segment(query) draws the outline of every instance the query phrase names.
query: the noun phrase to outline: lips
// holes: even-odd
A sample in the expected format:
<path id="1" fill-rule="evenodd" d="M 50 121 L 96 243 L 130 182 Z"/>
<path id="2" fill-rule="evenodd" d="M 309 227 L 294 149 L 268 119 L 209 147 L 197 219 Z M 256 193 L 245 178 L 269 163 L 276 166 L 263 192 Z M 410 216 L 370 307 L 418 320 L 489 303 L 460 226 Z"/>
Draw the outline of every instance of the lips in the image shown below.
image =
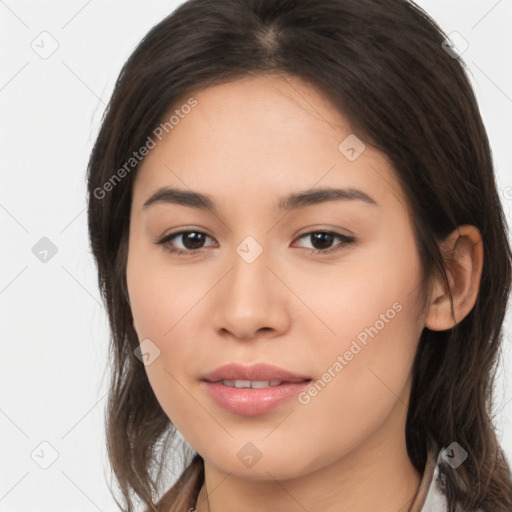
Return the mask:
<path id="1" fill-rule="evenodd" d="M 238 363 L 231 363 L 219 367 L 201 376 L 201 386 L 217 405 L 228 411 L 237 415 L 248 416 L 254 416 L 269 413 L 273 410 L 288 403 L 306 387 L 312 379 L 306 375 L 292 372 L 277 366 L 261 363 L 250 365 L 245 365 Z"/>
<path id="2" fill-rule="evenodd" d="M 236 363 L 231 363 L 219 367 L 203 375 L 200 379 L 207 382 L 232 381 L 278 381 L 284 383 L 296 383 L 311 380 L 311 377 L 306 375 L 293 373 L 280 367 L 262 363 L 251 365 L 244 365 Z"/>

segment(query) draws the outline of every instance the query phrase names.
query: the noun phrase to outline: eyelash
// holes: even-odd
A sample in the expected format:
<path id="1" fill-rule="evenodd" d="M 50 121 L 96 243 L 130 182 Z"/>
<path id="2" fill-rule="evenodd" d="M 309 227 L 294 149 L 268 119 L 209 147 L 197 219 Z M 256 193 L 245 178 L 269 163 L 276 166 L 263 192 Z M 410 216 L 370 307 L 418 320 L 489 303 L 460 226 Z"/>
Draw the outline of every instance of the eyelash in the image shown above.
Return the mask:
<path id="1" fill-rule="evenodd" d="M 195 250 L 179 250 L 168 244 L 171 240 L 183 234 L 194 233 L 200 234 L 210 238 L 206 233 L 198 230 L 185 230 L 167 235 L 156 243 L 160 245 L 164 246 L 165 250 L 178 256 L 190 256 L 199 253 L 203 248 Z M 297 238 L 300 239 L 317 233 L 332 235 L 342 240 L 342 243 L 337 246 L 326 250 L 308 249 L 312 254 L 328 254 L 342 250 L 348 245 L 355 242 L 356 238 L 344 235 L 334 231 L 326 230 L 310 231 Z"/>

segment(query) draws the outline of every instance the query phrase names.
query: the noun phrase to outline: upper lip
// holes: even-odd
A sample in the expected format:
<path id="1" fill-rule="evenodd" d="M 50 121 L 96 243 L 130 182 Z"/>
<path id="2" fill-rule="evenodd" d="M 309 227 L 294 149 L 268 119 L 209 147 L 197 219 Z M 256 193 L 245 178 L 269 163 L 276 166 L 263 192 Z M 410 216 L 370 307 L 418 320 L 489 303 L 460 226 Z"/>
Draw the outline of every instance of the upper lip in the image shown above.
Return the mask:
<path id="1" fill-rule="evenodd" d="M 244 365 L 237 363 L 229 363 L 221 366 L 203 375 L 200 379 L 212 382 L 217 382 L 223 380 L 238 380 L 261 381 L 268 381 L 273 380 L 285 382 L 300 382 L 306 380 L 310 380 L 309 376 L 293 373 L 277 366 L 261 363 L 250 365 Z"/>

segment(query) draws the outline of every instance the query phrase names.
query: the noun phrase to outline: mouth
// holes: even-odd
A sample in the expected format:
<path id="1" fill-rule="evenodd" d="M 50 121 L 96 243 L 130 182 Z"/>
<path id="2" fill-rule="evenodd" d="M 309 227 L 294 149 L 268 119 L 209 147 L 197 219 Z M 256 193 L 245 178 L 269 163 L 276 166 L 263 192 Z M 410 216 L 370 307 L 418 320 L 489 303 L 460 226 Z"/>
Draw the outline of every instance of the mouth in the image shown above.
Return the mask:
<path id="1" fill-rule="evenodd" d="M 236 415 L 249 416 L 254 416 L 267 413 L 283 405 L 306 388 L 313 379 L 308 376 L 296 374 L 275 366 L 262 364 L 251 366 L 244 366 L 237 364 L 231 364 L 220 367 L 202 377 L 201 383 L 205 390 L 218 406 Z"/>

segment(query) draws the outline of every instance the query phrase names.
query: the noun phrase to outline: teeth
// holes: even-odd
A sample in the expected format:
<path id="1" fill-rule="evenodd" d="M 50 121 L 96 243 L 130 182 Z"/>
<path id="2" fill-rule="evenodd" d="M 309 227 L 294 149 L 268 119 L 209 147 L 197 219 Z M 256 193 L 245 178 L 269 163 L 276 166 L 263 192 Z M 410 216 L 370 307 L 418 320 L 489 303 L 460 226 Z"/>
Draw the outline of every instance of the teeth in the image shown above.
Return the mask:
<path id="1" fill-rule="evenodd" d="M 223 380 L 219 383 L 230 387 L 243 388 L 261 388 L 277 386 L 283 383 L 277 380 L 264 381 L 260 381 L 238 380 Z"/>

